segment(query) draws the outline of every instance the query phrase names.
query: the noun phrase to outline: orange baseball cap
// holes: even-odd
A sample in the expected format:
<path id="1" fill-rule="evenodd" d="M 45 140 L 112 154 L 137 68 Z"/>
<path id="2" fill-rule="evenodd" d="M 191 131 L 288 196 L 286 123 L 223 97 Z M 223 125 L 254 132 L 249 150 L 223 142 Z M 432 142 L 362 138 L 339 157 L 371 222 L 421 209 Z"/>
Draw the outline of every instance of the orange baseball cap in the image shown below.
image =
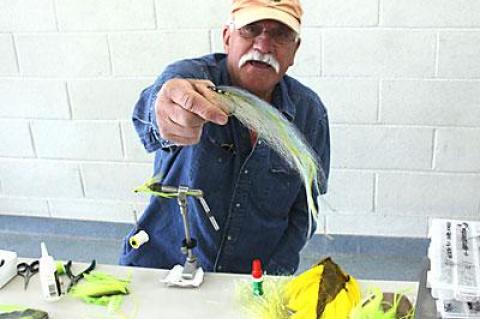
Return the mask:
<path id="1" fill-rule="evenodd" d="M 301 18 L 303 11 L 299 0 L 233 0 L 231 15 L 234 24 L 237 29 L 248 24 L 261 20 L 269 19 L 278 21 L 288 26 L 299 34 L 300 32 Z"/>

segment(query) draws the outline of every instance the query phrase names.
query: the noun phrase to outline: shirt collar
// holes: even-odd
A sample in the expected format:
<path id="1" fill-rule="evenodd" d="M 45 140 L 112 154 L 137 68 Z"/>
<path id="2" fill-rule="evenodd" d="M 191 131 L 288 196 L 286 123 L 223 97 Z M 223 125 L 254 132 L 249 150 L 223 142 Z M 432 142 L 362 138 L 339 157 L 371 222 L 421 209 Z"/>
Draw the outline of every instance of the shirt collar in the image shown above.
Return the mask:
<path id="1" fill-rule="evenodd" d="M 222 85 L 226 85 L 231 86 L 232 84 L 229 73 L 228 74 L 227 61 L 227 55 L 222 53 L 223 57 L 219 64 L 220 64 L 220 82 Z"/>
<path id="2" fill-rule="evenodd" d="M 295 117 L 296 109 L 295 105 L 290 97 L 288 87 L 284 76 L 281 80 L 277 85 L 274 90 L 272 98 L 272 104 L 281 112 L 286 115 L 287 119 L 292 122 Z"/>

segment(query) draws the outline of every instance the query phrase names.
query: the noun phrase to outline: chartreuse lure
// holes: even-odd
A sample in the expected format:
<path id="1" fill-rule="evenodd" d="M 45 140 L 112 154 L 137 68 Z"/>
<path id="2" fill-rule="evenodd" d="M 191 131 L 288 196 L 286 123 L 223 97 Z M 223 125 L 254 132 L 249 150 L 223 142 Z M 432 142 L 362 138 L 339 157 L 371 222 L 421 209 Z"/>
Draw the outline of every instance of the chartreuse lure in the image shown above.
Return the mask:
<path id="1" fill-rule="evenodd" d="M 278 279 L 274 277 L 268 277 L 264 282 L 264 295 L 260 297 L 251 295 L 251 289 L 245 285 L 237 284 L 237 296 L 241 304 L 254 318 L 265 319 L 349 319 L 350 311 L 360 302 L 360 289 L 355 279 L 342 271 L 330 258 L 326 258 L 305 272 L 296 277 L 286 277 Z"/>
<path id="2" fill-rule="evenodd" d="M 178 192 L 164 192 L 165 187 L 162 183 L 162 177 L 161 173 L 151 178 L 143 184 L 135 188 L 133 192 L 141 192 L 165 198 L 178 198 Z M 193 190 L 189 189 L 185 194 L 189 196 L 194 196 L 198 195 L 198 190 Z"/>
<path id="3" fill-rule="evenodd" d="M 281 112 L 268 103 L 254 95 L 244 90 L 238 88 L 226 86 L 218 86 L 211 89 L 218 93 L 216 96 L 220 103 L 227 113 L 234 116 L 244 125 L 249 129 L 256 132 L 259 139 L 263 140 L 269 145 L 294 169 L 300 174 L 305 186 L 308 208 L 309 212 L 315 220 L 317 216 L 317 210 L 314 199 L 313 191 L 320 195 L 319 186 L 326 184 L 326 177 L 321 167 L 318 162 L 317 157 L 314 151 L 306 142 L 301 132 L 283 116 Z"/>

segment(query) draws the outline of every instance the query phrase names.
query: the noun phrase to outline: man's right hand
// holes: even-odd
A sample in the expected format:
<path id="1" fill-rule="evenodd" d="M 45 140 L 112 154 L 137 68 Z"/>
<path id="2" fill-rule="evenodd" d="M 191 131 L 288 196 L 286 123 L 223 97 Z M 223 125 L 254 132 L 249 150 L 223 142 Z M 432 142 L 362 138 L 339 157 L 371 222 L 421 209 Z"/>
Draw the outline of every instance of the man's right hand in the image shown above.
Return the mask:
<path id="1" fill-rule="evenodd" d="M 212 122 L 221 125 L 225 125 L 228 120 L 228 115 L 217 105 L 212 103 L 215 93 L 207 87 L 215 85 L 207 80 L 185 79 L 171 79 L 164 83 L 157 97 L 155 104 L 156 119 L 162 138 L 166 139 L 178 145 L 189 145 L 198 143 L 202 133 L 203 125 L 207 122 Z"/>

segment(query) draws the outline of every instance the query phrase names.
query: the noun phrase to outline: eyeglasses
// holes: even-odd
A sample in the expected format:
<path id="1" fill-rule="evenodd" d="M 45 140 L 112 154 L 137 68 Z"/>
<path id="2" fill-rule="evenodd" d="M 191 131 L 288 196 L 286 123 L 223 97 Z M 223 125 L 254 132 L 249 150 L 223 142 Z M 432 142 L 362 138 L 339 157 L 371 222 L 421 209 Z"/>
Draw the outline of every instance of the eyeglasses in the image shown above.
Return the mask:
<path id="1" fill-rule="evenodd" d="M 273 42 L 280 45 L 284 45 L 289 43 L 294 42 L 298 39 L 298 34 L 287 26 L 280 24 L 275 27 L 267 29 L 264 23 L 260 22 L 256 22 L 254 23 L 248 24 L 238 29 L 240 36 L 247 39 L 252 39 L 262 34 L 263 32 L 268 33 Z"/>

